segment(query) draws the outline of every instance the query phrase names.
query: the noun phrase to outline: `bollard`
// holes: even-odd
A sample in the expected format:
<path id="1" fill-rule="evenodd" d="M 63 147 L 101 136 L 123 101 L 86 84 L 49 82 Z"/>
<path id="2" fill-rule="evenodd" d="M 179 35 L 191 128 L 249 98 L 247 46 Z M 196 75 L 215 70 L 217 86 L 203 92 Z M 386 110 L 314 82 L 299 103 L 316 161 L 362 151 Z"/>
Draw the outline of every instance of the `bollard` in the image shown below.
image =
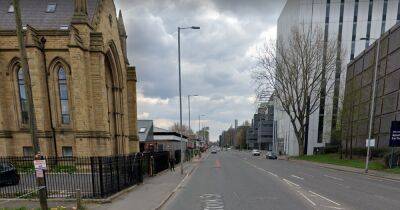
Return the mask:
<path id="1" fill-rule="evenodd" d="M 82 190 L 78 189 L 76 191 L 76 208 L 77 210 L 81 210 L 83 209 L 81 195 L 81 191 Z"/>

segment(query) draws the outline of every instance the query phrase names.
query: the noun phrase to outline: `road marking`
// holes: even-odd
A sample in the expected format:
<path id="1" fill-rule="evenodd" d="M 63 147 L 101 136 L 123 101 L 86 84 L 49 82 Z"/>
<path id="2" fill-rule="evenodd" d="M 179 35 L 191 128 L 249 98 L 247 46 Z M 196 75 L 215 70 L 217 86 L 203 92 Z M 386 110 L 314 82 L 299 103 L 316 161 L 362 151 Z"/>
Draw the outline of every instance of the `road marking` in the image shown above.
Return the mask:
<path id="1" fill-rule="evenodd" d="M 292 174 L 291 177 L 298 178 L 296 179 L 304 180 L 304 178 L 297 176 Z"/>
<path id="2" fill-rule="evenodd" d="M 312 191 L 309 191 L 310 193 L 315 195 L 328 201 L 339 206 L 342 205 L 325 197 Z"/>
<path id="3" fill-rule="evenodd" d="M 316 204 L 314 202 L 301 192 L 300 191 L 296 191 L 301 195 L 314 206 L 316 206 Z"/>
<path id="4" fill-rule="evenodd" d="M 342 181 L 344 181 L 344 179 L 335 177 L 333 176 L 328 175 L 324 175 L 325 177 L 337 180 Z"/>
<path id="5" fill-rule="evenodd" d="M 343 209 L 343 208 L 331 206 L 319 205 L 322 207 L 336 209 Z"/>
<path id="6" fill-rule="evenodd" d="M 221 168 L 221 164 L 218 158 L 215 162 L 215 167 L 217 168 Z"/>
<path id="7" fill-rule="evenodd" d="M 256 168 L 257 169 L 269 174 L 276 177 L 280 177 L 278 175 L 266 170 L 255 165 L 245 160 L 243 161 L 250 165 Z"/>
<path id="8" fill-rule="evenodd" d="M 293 185 L 297 187 L 301 188 L 300 185 L 297 184 L 288 180 L 283 178 L 283 182 L 284 181 L 290 185 Z"/>
<path id="9" fill-rule="evenodd" d="M 278 175 L 268 171 L 269 174 L 273 176 L 278 177 Z"/>
<path id="10" fill-rule="evenodd" d="M 224 208 L 224 203 L 221 195 L 215 194 L 211 194 L 207 193 L 209 194 L 204 194 L 199 197 L 202 199 L 202 203 L 204 204 L 203 210 L 223 210 Z"/>

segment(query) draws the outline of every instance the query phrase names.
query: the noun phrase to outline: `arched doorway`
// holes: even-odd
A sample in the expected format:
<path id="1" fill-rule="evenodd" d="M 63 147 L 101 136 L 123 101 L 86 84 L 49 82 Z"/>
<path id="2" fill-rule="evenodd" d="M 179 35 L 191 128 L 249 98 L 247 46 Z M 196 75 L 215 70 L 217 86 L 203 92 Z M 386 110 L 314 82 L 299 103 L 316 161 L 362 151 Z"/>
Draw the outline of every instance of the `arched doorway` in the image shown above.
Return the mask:
<path id="1" fill-rule="evenodd" d="M 111 65 L 110 61 L 108 57 L 106 57 L 105 60 L 105 76 L 106 90 L 107 100 L 108 114 L 108 118 L 110 137 L 113 147 L 113 153 L 117 155 L 119 150 L 118 145 L 117 125 L 116 112 L 116 108 L 117 106 L 116 101 L 116 97 L 114 89 L 116 80 L 115 81 L 115 76 L 113 76 L 113 69 Z"/>

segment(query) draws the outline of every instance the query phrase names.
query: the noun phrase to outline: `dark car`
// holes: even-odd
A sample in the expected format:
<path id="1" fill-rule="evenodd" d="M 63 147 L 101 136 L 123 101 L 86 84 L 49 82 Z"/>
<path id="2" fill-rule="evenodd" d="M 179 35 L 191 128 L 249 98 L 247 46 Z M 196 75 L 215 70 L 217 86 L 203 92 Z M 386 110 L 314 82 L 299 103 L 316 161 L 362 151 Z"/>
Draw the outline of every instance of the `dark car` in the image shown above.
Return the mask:
<path id="1" fill-rule="evenodd" d="M 277 158 L 277 156 L 272 152 L 267 152 L 266 155 L 267 160 L 268 159 L 272 159 L 276 160 Z"/>
<path id="2" fill-rule="evenodd" d="M 18 185 L 20 180 L 20 177 L 18 173 L 16 168 L 10 163 L 6 162 L 1 162 L 0 165 L 0 186 L 13 185 Z"/>

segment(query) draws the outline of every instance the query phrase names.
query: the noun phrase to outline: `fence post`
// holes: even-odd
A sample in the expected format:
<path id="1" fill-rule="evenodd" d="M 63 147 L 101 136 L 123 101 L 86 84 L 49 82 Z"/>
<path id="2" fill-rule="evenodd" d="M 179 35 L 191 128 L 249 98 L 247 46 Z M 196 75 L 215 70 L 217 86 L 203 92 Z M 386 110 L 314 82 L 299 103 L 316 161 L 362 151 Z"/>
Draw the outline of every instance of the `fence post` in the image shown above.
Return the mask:
<path id="1" fill-rule="evenodd" d="M 143 169 L 143 162 L 142 164 L 143 158 L 143 154 L 141 154 L 140 157 L 138 165 L 139 165 L 138 172 L 139 172 L 139 176 L 138 179 L 139 177 L 139 182 L 143 182 L 143 172 L 144 174 Z"/>
<path id="2" fill-rule="evenodd" d="M 82 210 L 83 208 L 81 200 L 81 191 L 82 190 L 78 189 L 76 191 L 76 200 L 77 210 Z"/>
<path id="3" fill-rule="evenodd" d="M 116 169 L 117 175 L 116 173 L 117 177 L 117 191 L 120 191 L 120 175 L 119 166 L 120 156 L 116 156 Z"/>
<path id="4" fill-rule="evenodd" d="M 103 177 L 103 172 L 102 157 L 98 157 L 99 170 L 100 188 L 100 193 L 101 197 L 104 197 L 104 192 Z"/>
<path id="5" fill-rule="evenodd" d="M 90 157 L 90 165 L 91 177 L 92 181 L 91 179 L 92 187 L 92 195 L 93 197 L 97 196 L 94 194 L 97 194 L 96 190 L 96 186 L 95 186 L 97 182 L 97 180 L 95 180 L 95 172 L 94 157 Z"/>

